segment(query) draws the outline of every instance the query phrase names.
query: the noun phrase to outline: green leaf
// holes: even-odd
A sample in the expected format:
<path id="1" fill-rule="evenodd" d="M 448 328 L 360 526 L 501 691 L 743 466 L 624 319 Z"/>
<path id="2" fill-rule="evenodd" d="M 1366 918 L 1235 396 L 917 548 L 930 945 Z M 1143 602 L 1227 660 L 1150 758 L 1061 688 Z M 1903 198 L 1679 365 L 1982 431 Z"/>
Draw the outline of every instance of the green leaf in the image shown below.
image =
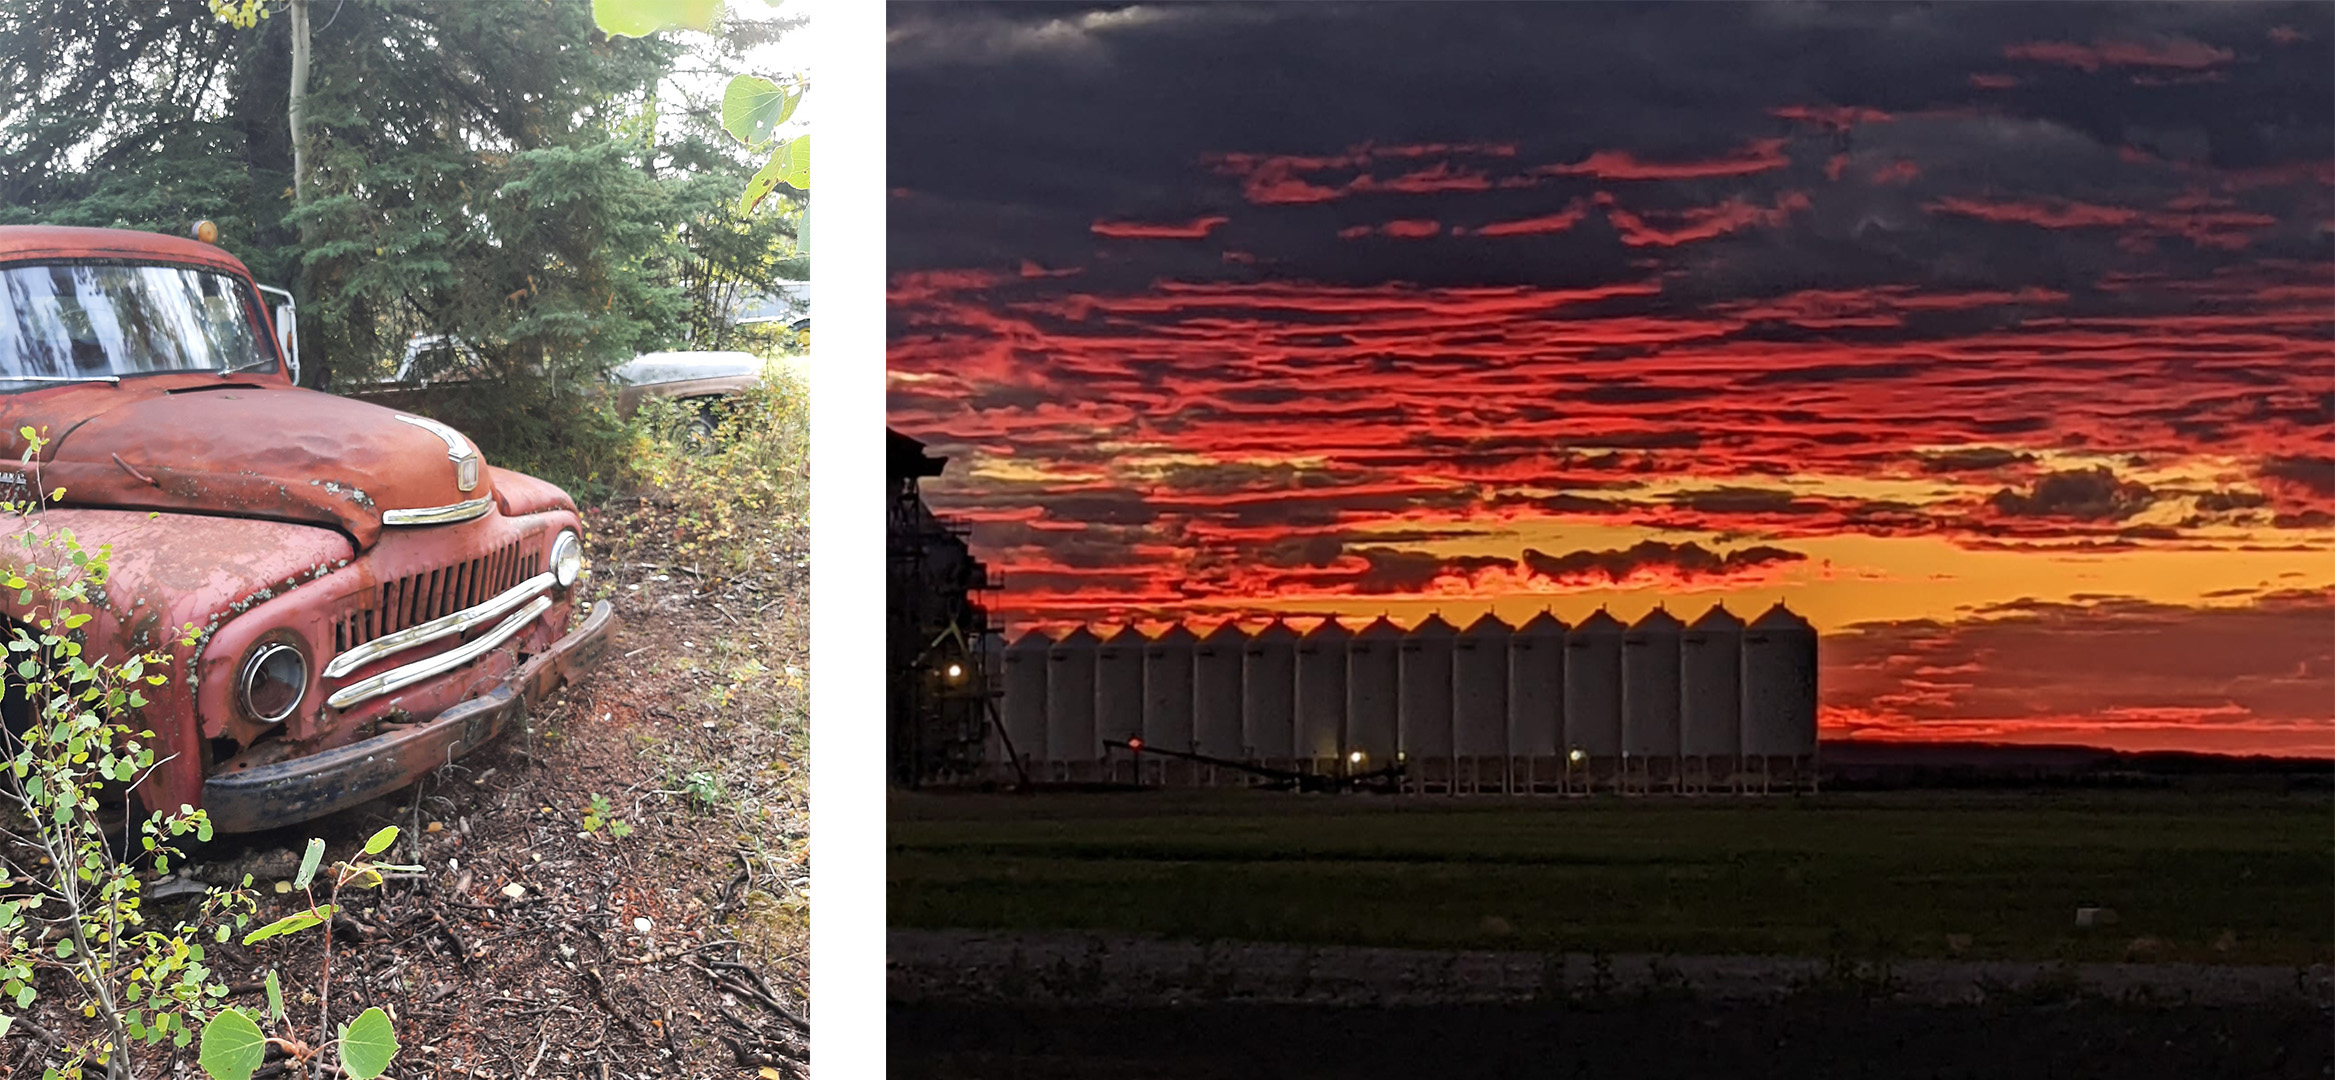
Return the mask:
<path id="1" fill-rule="evenodd" d="M 297 889 L 307 889 L 321 863 L 325 848 L 325 841 L 320 838 L 311 838 L 301 865 L 292 885 Z"/>
<path id="2" fill-rule="evenodd" d="M 75 945 L 72 937 L 60 938 L 55 947 L 55 954 L 60 959 L 70 958 L 73 954 Z"/>
<path id="3" fill-rule="evenodd" d="M 342 1065 L 354 1080 L 373 1080 L 386 1070 L 400 1048 L 392 1024 L 379 1007 L 369 1007 L 346 1028 L 341 1047 Z"/>
<path id="4" fill-rule="evenodd" d="M 399 833 L 398 826 L 392 825 L 382 829 L 369 838 L 363 848 L 363 855 L 368 856 L 376 855 L 386 850 L 394 843 Z"/>
<path id="5" fill-rule="evenodd" d="M 721 0 L 592 0 L 593 19 L 600 30 L 612 36 L 642 37 L 668 28 L 681 27 L 707 32 L 718 24 L 722 11 Z"/>
<path id="6" fill-rule="evenodd" d="M 740 213 L 749 213 L 782 182 L 802 190 L 809 191 L 809 135 L 803 135 L 777 147 L 769 160 L 750 180 L 740 201 Z"/>
<path id="7" fill-rule="evenodd" d="M 725 132 L 750 147 L 759 146 L 775 136 L 777 129 L 792 116 L 802 97 L 800 92 L 790 92 L 772 81 L 754 76 L 740 75 L 733 78 L 725 89 L 722 104 L 722 124 Z"/>
<path id="8" fill-rule="evenodd" d="M 252 1019 L 239 1010 L 227 1008 L 213 1018 L 202 1030 L 199 1063 L 211 1080 L 248 1080 L 264 1059 L 266 1045 L 265 1036 Z"/>
<path id="9" fill-rule="evenodd" d="M 333 915 L 334 905 L 326 904 L 312 911 L 303 911 L 277 920 L 245 936 L 242 943 L 247 946 L 275 937 L 297 932 L 322 923 Z"/>
<path id="10" fill-rule="evenodd" d="M 284 1022 L 285 1016 L 280 982 L 276 970 L 271 968 L 267 972 L 264 980 L 268 1004 L 268 1014 L 271 1020 L 279 1024 Z"/>

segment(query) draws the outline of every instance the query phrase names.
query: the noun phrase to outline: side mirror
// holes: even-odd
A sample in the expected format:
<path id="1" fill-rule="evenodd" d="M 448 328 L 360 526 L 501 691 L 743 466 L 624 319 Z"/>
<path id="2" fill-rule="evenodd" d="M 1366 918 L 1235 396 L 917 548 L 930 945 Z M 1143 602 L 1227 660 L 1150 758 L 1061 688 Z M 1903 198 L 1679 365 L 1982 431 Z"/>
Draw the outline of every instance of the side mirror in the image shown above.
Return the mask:
<path id="1" fill-rule="evenodd" d="M 300 374 L 296 309 L 291 303 L 277 305 L 274 309 L 274 324 L 279 344 L 287 360 L 291 379 L 297 385 Z"/>

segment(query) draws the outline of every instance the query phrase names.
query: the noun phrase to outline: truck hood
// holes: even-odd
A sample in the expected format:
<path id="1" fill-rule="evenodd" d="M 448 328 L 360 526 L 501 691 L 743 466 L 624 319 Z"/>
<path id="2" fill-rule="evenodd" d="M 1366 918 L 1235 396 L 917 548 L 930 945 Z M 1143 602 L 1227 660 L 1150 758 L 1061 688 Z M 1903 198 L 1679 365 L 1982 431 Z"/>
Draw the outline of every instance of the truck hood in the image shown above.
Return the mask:
<path id="1" fill-rule="evenodd" d="M 38 482 L 43 489 L 63 489 L 62 505 L 190 512 L 328 525 L 350 536 L 360 550 L 373 546 L 388 511 L 443 507 L 495 496 L 490 472 L 480 460 L 475 488 L 459 489 L 457 454 L 477 455 L 476 446 L 450 429 L 385 408 L 301 388 L 172 380 L 173 386 L 79 387 L 0 411 L 11 433 L 24 426 L 49 429 Z M 36 481 L 15 468 L 0 470 L 0 497 Z M 17 455 L 24 449 L 20 436 L 10 435 Z"/>

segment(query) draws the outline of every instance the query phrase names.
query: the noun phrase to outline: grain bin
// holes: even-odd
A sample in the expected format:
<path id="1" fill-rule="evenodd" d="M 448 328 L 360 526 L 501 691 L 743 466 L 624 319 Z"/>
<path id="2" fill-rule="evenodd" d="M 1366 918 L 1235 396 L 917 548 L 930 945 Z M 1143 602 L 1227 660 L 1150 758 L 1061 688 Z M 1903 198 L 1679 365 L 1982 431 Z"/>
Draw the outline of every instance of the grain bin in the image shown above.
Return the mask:
<path id="1" fill-rule="evenodd" d="M 1095 724 L 1097 637 L 1082 625 L 1052 644 L 1048 656 L 1047 729 L 1047 755 L 1050 775 L 1057 780 L 1092 780 L 1099 776 L 1100 747 Z"/>
<path id="2" fill-rule="evenodd" d="M 1405 636 L 1400 628 L 1382 615 L 1357 632 L 1348 646 L 1348 680 L 1345 749 L 1348 773 L 1368 772 L 1394 763 L 1399 752 L 1400 648 Z"/>
<path id="3" fill-rule="evenodd" d="M 1287 767 L 1295 751 L 1295 668 L 1298 633 L 1278 617 L 1251 637 L 1244 649 L 1243 718 L 1245 758 L 1262 761 L 1274 767 Z"/>
<path id="4" fill-rule="evenodd" d="M 1557 788 L 1563 780 L 1562 721 L 1566 624 L 1547 611 L 1540 612 L 1511 632 L 1508 645 L 1508 736 L 1515 790 L 1530 791 Z"/>
<path id="5" fill-rule="evenodd" d="M 1783 773 L 1797 780 L 1813 777 L 1818 693 L 1816 632 L 1808 622 L 1779 603 L 1750 623 L 1743 632 L 1742 669 L 1742 726 L 1746 767 L 1755 771 L 1764 785 L 1766 776 Z"/>
<path id="6" fill-rule="evenodd" d="M 1705 791 L 1716 783 L 1733 783 L 1741 748 L 1741 644 L 1744 622 L 1717 603 L 1687 627 L 1681 636 L 1681 749 L 1688 786 Z"/>
<path id="7" fill-rule="evenodd" d="M 1567 633 L 1564 670 L 1564 742 L 1570 786 L 1575 788 L 1617 778 L 1622 747 L 1622 642 L 1625 626 L 1602 607 Z"/>
<path id="8" fill-rule="evenodd" d="M 1103 640 L 1096 650 L 1096 733 L 1100 741 L 1121 741 L 1141 737 L 1143 725 L 1143 652 L 1149 638 L 1129 624 Z M 1123 770 L 1127 775 L 1109 775 L 1112 780 L 1139 781 L 1131 758 L 1107 750 L 1102 757 L 1116 770 Z"/>
<path id="9" fill-rule="evenodd" d="M 1238 758 L 1242 752 L 1243 654 L 1247 636 L 1235 622 L 1229 620 L 1201 637 L 1194 647 L 1193 730 L 1197 753 L 1224 758 Z M 1204 781 L 1245 782 L 1245 777 L 1203 768 Z"/>
<path id="10" fill-rule="evenodd" d="M 1296 755 L 1303 770 L 1323 774 L 1342 773 L 1348 682 L 1348 655 L 1353 633 L 1332 617 L 1302 635 L 1296 646 Z"/>
<path id="11" fill-rule="evenodd" d="M 1681 742 L 1680 695 L 1680 637 L 1684 623 L 1659 606 L 1626 630 L 1623 640 L 1624 708 L 1624 747 L 1626 766 L 1635 773 L 1641 790 L 1662 782 L 1675 787 Z"/>
<path id="12" fill-rule="evenodd" d="M 1023 769 L 1034 778 L 1044 775 L 1040 764 L 1050 758 L 1047 737 L 1047 705 L 1048 658 L 1053 639 L 1038 631 L 1027 631 L 1005 650 L 1002 668 L 1003 698 L 1000 711 L 1006 734 Z"/>
<path id="13" fill-rule="evenodd" d="M 1415 790 L 1451 790 L 1453 735 L 1452 666 L 1456 628 L 1437 614 L 1433 614 L 1405 635 L 1400 648 L 1400 694 L 1399 727 L 1401 755 L 1408 763 L 1407 783 Z"/>
<path id="14" fill-rule="evenodd" d="M 1455 762 L 1454 789 L 1474 792 L 1507 790 L 1508 648 L 1511 628 L 1488 611 L 1455 637 L 1453 659 L 1453 751 Z"/>
<path id="15" fill-rule="evenodd" d="M 1150 746 L 1188 752 L 1193 749 L 1194 647 L 1198 637 L 1179 622 L 1148 643 L 1144 653 L 1144 739 Z M 1142 774 L 1148 782 L 1179 786 L 1193 784 L 1196 774 L 1191 762 L 1152 755 L 1145 759 L 1147 771 Z"/>

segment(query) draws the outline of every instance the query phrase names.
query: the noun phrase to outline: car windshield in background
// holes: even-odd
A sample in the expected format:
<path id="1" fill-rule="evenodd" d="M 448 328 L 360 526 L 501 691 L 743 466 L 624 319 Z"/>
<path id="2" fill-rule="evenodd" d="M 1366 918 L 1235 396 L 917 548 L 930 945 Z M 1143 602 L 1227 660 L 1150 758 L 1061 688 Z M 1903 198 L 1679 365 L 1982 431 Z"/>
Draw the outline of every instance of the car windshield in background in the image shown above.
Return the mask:
<path id="1" fill-rule="evenodd" d="M 113 380 L 124 376 L 179 371 L 231 372 L 274 365 L 276 357 L 259 339 L 247 289 L 232 275 L 184 267 L 69 263 L 0 268 L 0 393 L 51 383 Z"/>

